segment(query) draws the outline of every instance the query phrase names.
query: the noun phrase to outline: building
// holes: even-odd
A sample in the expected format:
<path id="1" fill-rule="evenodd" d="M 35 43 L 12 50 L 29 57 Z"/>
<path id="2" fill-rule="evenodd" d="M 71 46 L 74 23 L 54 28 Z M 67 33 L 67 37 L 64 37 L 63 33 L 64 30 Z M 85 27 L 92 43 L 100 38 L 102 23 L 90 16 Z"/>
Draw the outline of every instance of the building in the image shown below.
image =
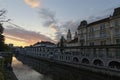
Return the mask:
<path id="1" fill-rule="evenodd" d="M 53 55 L 57 54 L 57 50 L 58 51 L 56 47 L 56 44 L 46 41 L 40 41 L 42 42 L 38 42 L 31 46 L 26 47 L 25 46 L 24 51 L 27 51 L 25 52 L 26 54 L 27 55 L 35 57 L 39 57 L 38 58 L 40 57 L 45 58 L 53 58 Z"/>
<path id="2" fill-rule="evenodd" d="M 107 45 L 120 44 L 120 7 L 119 7 L 115 9 L 114 10 L 113 15 L 103 19 L 93 22 L 88 24 L 86 20 L 81 21 L 80 24 L 77 29 L 77 32 L 75 32 L 75 36 L 73 40 L 71 37 L 72 36 L 70 30 L 68 30 L 67 37 L 67 42 L 63 44 L 66 44 L 66 46 L 86 46 L 101 45 Z"/>

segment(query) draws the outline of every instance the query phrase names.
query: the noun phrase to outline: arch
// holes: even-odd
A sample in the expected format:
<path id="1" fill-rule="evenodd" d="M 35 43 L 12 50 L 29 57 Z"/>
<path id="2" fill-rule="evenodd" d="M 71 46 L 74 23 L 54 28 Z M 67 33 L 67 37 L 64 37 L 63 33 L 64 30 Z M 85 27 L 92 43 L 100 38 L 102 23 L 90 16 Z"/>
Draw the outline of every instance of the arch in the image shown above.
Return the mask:
<path id="1" fill-rule="evenodd" d="M 79 59 L 76 57 L 74 57 L 73 60 L 73 62 L 79 62 Z"/>
<path id="2" fill-rule="evenodd" d="M 82 61 L 82 63 L 89 64 L 89 60 L 87 58 L 83 58 Z"/>
<path id="3" fill-rule="evenodd" d="M 94 60 L 93 64 L 96 65 L 100 66 L 104 66 L 103 62 L 101 60 L 97 59 L 95 60 Z"/>
<path id="4" fill-rule="evenodd" d="M 120 62 L 116 61 L 111 61 L 108 66 L 111 68 L 115 68 L 120 69 Z"/>

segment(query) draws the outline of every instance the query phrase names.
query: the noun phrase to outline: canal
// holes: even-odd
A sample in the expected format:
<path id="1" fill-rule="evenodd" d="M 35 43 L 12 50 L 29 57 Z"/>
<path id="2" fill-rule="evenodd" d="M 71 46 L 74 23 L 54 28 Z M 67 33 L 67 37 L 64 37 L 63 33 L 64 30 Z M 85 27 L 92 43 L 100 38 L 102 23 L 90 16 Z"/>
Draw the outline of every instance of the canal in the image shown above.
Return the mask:
<path id="1" fill-rule="evenodd" d="M 120 78 L 118 77 L 106 75 L 101 74 L 88 71 L 77 69 L 70 67 L 56 64 L 45 61 L 39 60 L 34 60 L 36 59 L 20 56 L 18 58 L 17 56 L 17 60 L 14 56 L 13 58 L 12 67 L 13 65 L 13 70 L 16 75 L 18 79 L 19 80 L 119 80 Z"/>
<path id="2" fill-rule="evenodd" d="M 18 79 L 19 80 L 46 80 L 47 79 L 48 80 L 52 80 L 47 78 L 49 77 L 47 77 L 45 76 L 36 71 L 29 66 L 28 66 L 24 64 L 20 61 L 18 60 L 14 57 L 13 58 L 12 64 L 13 70 L 15 74 Z M 45 77 L 46 79 L 44 79 Z"/>

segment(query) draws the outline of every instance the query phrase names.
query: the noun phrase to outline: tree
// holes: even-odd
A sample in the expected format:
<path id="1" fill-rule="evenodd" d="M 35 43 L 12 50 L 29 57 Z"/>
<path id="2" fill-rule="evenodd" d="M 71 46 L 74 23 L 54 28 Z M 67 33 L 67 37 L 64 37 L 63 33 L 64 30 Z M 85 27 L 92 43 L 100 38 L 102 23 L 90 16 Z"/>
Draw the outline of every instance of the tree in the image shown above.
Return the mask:
<path id="1" fill-rule="evenodd" d="M 2 9 L 1 11 L 0 9 L 0 51 L 4 51 L 4 45 L 5 47 L 4 43 L 4 39 L 5 41 L 3 33 L 4 30 L 2 22 L 6 22 L 8 20 L 5 20 L 5 16 L 6 10 Z"/>
<path id="2" fill-rule="evenodd" d="M 61 36 L 60 43 L 60 47 L 64 47 L 64 38 L 65 37 Z"/>
<path id="3" fill-rule="evenodd" d="M 3 51 L 4 49 L 4 35 L 2 35 L 3 33 L 4 28 L 3 27 L 1 23 L 0 24 L 0 51 Z"/>
<path id="4" fill-rule="evenodd" d="M 61 53 L 63 53 L 63 52 L 65 45 L 65 41 L 64 36 L 61 36 L 60 43 L 59 42 L 60 48 Z"/>

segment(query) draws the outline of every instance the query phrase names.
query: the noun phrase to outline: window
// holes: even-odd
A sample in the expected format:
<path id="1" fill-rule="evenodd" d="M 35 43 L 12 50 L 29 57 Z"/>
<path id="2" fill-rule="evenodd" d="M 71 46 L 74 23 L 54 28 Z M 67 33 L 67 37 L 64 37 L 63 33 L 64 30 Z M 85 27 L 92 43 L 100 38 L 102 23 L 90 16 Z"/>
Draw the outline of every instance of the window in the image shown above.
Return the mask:
<path id="1" fill-rule="evenodd" d="M 83 35 L 83 30 L 81 30 L 81 38 L 85 37 Z"/>
<path id="2" fill-rule="evenodd" d="M 90 32 L 94 32 L 94 28 L 92 27 L 90 27 Z"/>
<path id="3" fill-rule="evenodd" d="M 67 55 L 66 57 L 66 61 L 68 59 Z"/>
<path id="4" fill-rule="evenodd" d="M 100 37 L 106 37 L 106 35 L 105 24 L 101 24 L 100 27 Z"/>
<path id="5" fill-rule="evenodd" d="M 100 31 L 100 37 L 106 37 L 106 32 L 104 31 Z"/>
<path id="6" fill-rule="evenodd" d="M 115 35 L 118 35 L 119 33 L 119 28 L 115 28 Z"/>
<path id="7" fill-rule="evenodd" d="M 117 21 L 116 19 L 114 23 L 115 27 L 118 27 L 119 25 L 118 19 Z"/>
<path id="8" fill-rule="evenodd" d="M 100 26 L 100 30 L 104 30 L 105 28 L 105 24 L 101 24 Z"/>
<path id="9" fill-rule="evenodd" d="M 106 45 L 106 41 L 104 40 L 105 41 L 101 41 L 101 45 Z"/>
<path id="10" fill-rule="evenodd" d="M 120 44 L 120 39 L 116 39 L 116 44 Z"/>
<path id="11" fill-rule="evenodd" d="M 91 27 L 89 33 L 89 38 L 94 38 L 94 29 L 95 28 Z"/>
<path id="12" fill-rule="evenodd" d="M 94 46 L 94 42 L 90 42 L 89 46 L 90 44 L 90 46 Z"/>
<path id="13" fill-rule="evenodd" d="M 114 24 L 115 26 L 114 31 L 115 35 L 118 35 L 119 33 L 119 28 L 120 30 L 118 20 L 115 20 Z"/>

